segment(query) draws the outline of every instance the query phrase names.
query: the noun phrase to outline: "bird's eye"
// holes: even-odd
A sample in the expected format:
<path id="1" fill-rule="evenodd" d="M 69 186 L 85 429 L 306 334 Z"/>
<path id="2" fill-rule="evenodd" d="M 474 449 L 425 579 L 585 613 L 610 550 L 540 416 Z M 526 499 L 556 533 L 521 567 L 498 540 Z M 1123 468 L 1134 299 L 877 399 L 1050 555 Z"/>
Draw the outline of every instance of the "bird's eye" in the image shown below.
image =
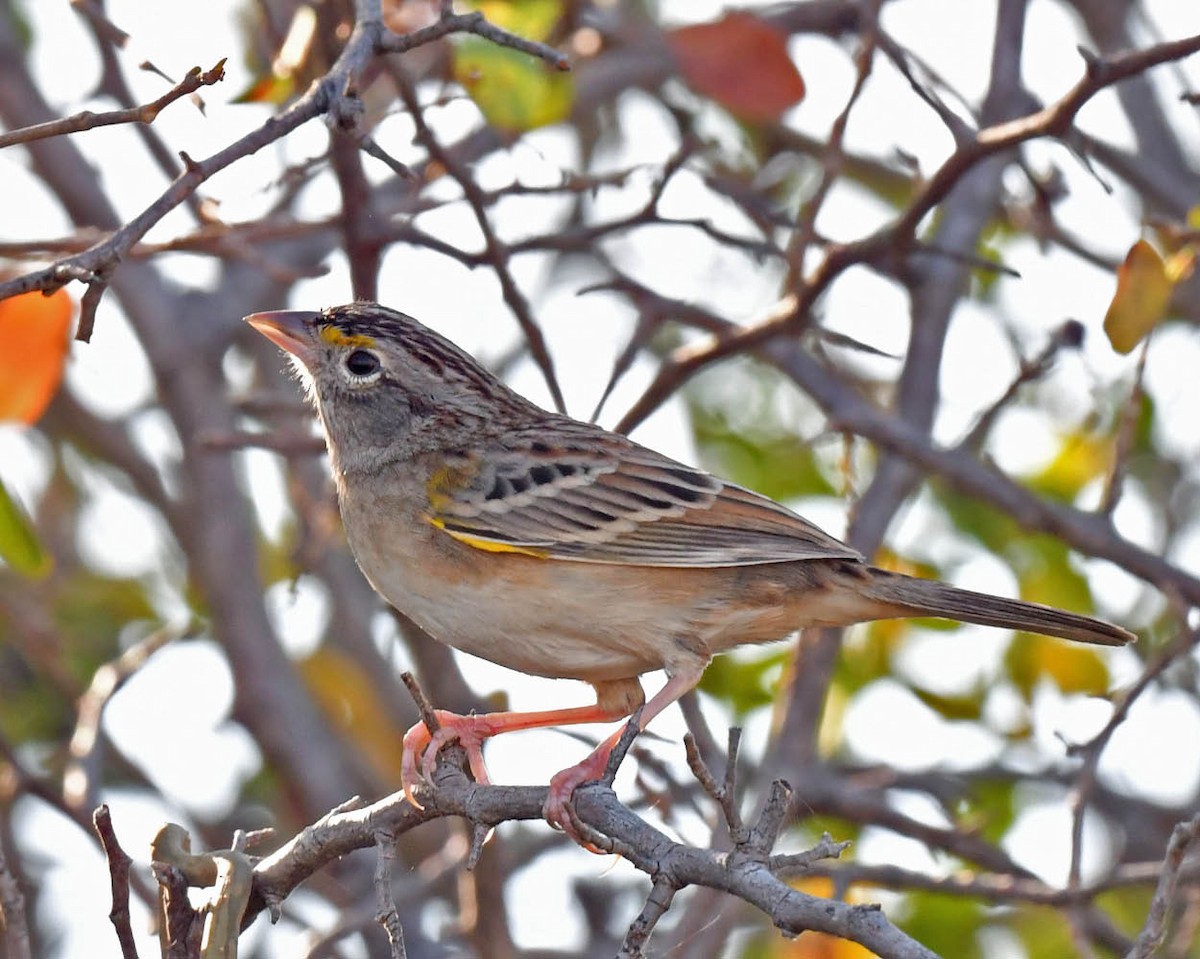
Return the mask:
<path id="1" fill-rule="evenodd" d="M 356 378 L 366 378 L 378 373 L 381 368 L 381 363 L 377 355 L 370 351 L 363 349 L 355 349 L 347 355 L 344 364 L 347 371 Z"/>

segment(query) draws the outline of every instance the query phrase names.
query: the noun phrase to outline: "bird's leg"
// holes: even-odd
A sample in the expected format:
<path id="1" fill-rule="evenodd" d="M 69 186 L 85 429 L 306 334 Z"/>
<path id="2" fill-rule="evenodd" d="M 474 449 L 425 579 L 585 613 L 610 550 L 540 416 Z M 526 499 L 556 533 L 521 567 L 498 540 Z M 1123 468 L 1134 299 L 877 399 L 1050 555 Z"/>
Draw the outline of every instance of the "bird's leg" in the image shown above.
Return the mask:
<path id="1" fill-rule="evenodd" d="M 422 778 L 430 779 L 435 769 L 437 754 L 443 745 L 456 740 L 465 749 L 472 774 L 478 783 L 490 782 L 482 754 L 482 741 L 501 733 L 527 729 L 598 722 L 608 722 L 628 716 L 645 701 L 640 684 L 635 678 L 595 684 L 598 702 L 589 706 L 526 712 L 503 712 L 463 715 L 441 710 L 433 711 L 440 727 L 432 735 L 423 722 L 416 723 L 404 736 L 401 776 L 403 792 L 410 803 L 420 808 L 412 792 Z"/>
<path id="2" fill-rule="evenodd" d="M 560 829 L 578 843 L 591 851 L 600 852 L 582 838 L 574 827 L 568 806 L 575 789 L 584 783 L 599 779 L 604 775 L 610 756 L 625 731 L 623 727 L 605 740 L 580 763 L 558 773 L 551 778 L 548 796 L 543 808 L 543 815 L 552 826 Z M 671 675 L 664 687 L 647 702 L 636 720 L 639 732 L 644 729 L 653 718 L 698 684 L 707 663 L 706 661 Z"/>

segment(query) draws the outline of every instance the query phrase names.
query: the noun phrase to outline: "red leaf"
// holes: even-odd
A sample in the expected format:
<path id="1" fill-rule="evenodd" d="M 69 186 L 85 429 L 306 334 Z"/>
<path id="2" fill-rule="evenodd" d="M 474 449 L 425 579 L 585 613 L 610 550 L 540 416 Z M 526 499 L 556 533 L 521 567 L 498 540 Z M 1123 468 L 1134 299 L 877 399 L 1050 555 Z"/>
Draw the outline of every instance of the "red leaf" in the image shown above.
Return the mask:
<path id="1" fill-rule="evenodd" d="M 788 53 L 785 36 L 757 17 L 743 12 L 730 12 L 718 21 L 680 28 L 668 33 L 667 40 L 676 60 L 678 72 L 694 91 L 716 101 L 741 119 L 754 122 L 772 121 L 802 98 L 805 91 L 803 79 Z"/>

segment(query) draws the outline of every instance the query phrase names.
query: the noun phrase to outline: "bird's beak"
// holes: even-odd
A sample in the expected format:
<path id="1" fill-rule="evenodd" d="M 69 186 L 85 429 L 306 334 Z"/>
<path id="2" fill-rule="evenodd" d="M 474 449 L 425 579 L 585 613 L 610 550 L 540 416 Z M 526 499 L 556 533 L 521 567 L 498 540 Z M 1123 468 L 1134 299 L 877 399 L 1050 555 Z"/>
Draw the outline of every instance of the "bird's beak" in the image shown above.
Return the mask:
<path id="1" fill-rule="evenodd" d="M 255 313 L 245 317 L 244 320 L 282 349 L 294 355 L 307 365 L 314 354 L 316 344 L 315 323 L 320 314 L 314 311 L 292 310 L 281 310 Z"/>

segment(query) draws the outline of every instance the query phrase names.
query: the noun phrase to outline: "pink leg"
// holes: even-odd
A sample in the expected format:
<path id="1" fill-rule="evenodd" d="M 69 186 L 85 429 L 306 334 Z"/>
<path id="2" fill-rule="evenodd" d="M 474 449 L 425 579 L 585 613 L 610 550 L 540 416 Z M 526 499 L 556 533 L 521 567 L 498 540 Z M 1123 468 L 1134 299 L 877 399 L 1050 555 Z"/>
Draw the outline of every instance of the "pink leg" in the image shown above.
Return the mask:
<path id="1" fill-rule="evenodd" d="M 466 751 L 473 776 L 480 783 L 490 782 L 482 754 L 482 743 L 486 739 L 504 732 L 553 726 L 612 721 L 626 716 L 632 710 L 604 701 L 603 696 L 599 703 L 589 706 L 530 712 L 502 712 L 472 715 L 461 715 L 442 710 L 434 711 L 440 727 L 432 736 L 423 721 L 411 727 L 404 736 L 401 774 L 403 791 L 410 803 L 421 809 L 412 792 L 422 778 L 429 779 L 435 770 L 437 753 L 447 742 L 458 741 Z"/>
<path id="2" fill-rule="evenodd" d="M 591 851 L 600 852 L 580 837 L 572 822 L 568 806 L 575 789 L 584 783 L 599 779 L 603 776 L 611 754 L 624 732 L 624 727 L 603 741 L 591 754 L 578 764 L 562 771 L 552 777 L 548 797 L 543 809 L 543 814 L 548 822 Z M 669 677 L 665 686 L 646 703 L 638 719 L 638 731 L 644 730 L 651 720 L 699 683 L 707 662 Z"/>

